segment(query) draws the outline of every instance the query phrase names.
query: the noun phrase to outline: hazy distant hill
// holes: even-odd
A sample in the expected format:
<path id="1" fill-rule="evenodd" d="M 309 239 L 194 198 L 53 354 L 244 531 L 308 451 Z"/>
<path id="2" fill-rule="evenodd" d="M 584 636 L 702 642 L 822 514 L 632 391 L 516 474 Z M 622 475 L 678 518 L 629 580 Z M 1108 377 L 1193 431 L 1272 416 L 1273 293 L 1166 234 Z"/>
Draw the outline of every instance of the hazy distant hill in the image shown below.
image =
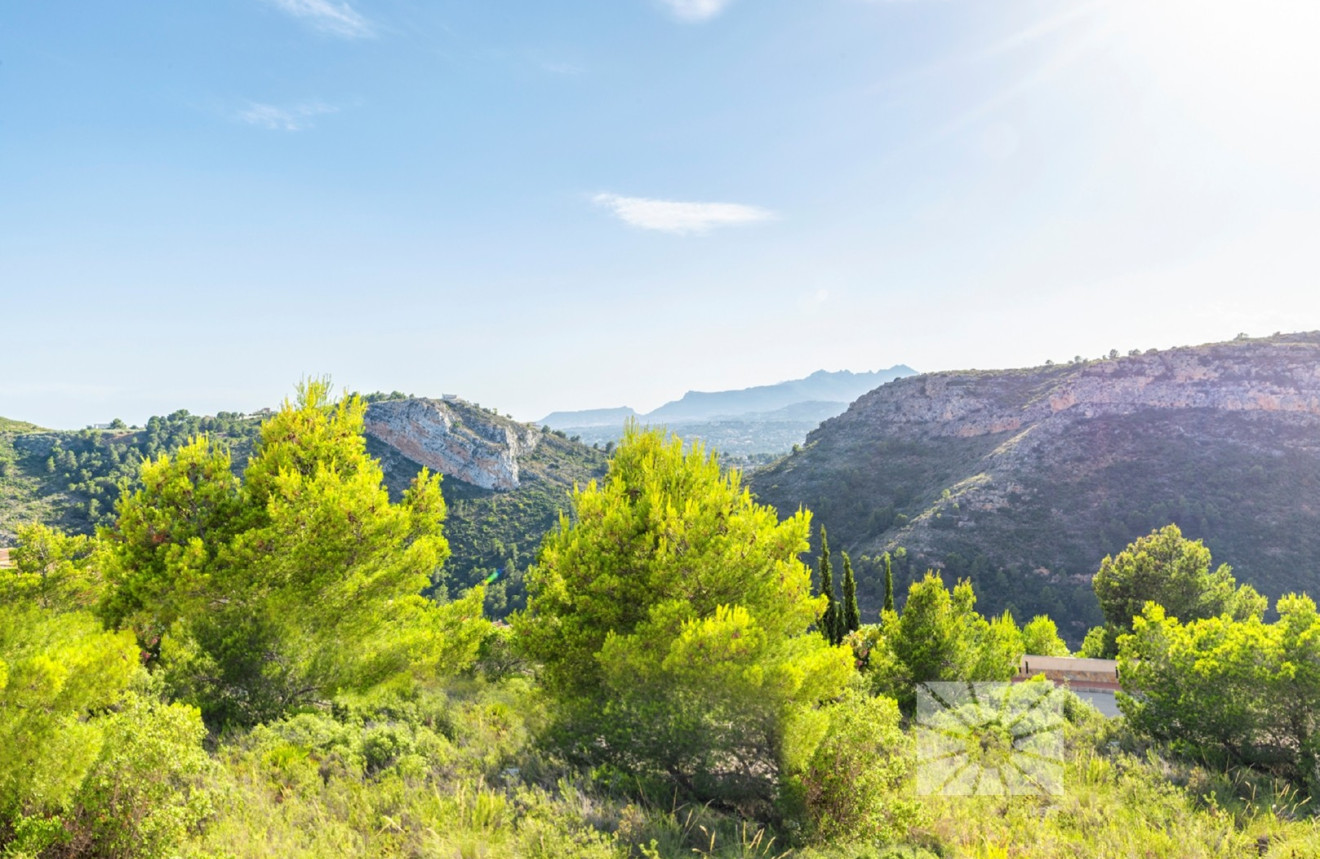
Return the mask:
<path id="1" fill-rule="evenodd" d="M 639 416 L 634 410 L 628 407 L 619 407 L 574 411 L 555 411 L 542 419 L 537 423 L 557 428 L 562 426 L 589 427 L 601 426 L 616 427 L 623 425 L 628 418 Z"/>
<path id="2" fill-rule="evenodd" d="M 653 423 L 684 423 L 775 411 L 804 402 L 831 402 L 847 404 L 863 394 L 893 379 L 915 374 L 914 370 L 904 365 L 897 365 L 888 369 L 862 373 L 818 371 L 803 379 L 743 389 L 717 392 L 688 392 L 681 399 L 670 402 L 645 415 L 647 421 Z"/>
<path id="3" fill-rule="evenodd" d="M 809 435 L 802 450 L 750 476 L 754 492 L 785 511 L 805 504 L 830 531 L 831 547 L 870 557 L 903 546 L 911 553 L 899 568 L 910 579 L 931 564 L 974 579 L 985 610 L 1015 607 L 1022 615 L 1044 610 L 1066 622 L 1074 638 L 1099 616 L 1088 583 L 1100 560 L 1156 527 L 1175 521 L 1189 536 L 1204 538 L 1216 557 L 1273 598 L 1292 588 L 1320 594 L 1320 332 L 1208 345 L 1076 364 L 1019 370 L 939 373 L 898 380 L 869 393 Z M 878 608 L 878 567 L 861 561 L 862 597 L 868 612 Z"/>
<path id="4" fill-rule="evenodd" d="M 644 415 L 627 408 L 556 412 L 539 421 L 590 443 L 602 444 L 619 439 L 625 419 L 636 416 L 642 424 L 666 426 L 687 439 L 698 439 L 724 453 L 742 457 L 786 453 L 823 420 L 842 413 L 854 399 L 888 381 L 916 373 L 909 366 L 897 365 L 888 369 L 862 373 L 818 371 L 805 378 L 751 388 L 716 392 L 691 392 Z"/>

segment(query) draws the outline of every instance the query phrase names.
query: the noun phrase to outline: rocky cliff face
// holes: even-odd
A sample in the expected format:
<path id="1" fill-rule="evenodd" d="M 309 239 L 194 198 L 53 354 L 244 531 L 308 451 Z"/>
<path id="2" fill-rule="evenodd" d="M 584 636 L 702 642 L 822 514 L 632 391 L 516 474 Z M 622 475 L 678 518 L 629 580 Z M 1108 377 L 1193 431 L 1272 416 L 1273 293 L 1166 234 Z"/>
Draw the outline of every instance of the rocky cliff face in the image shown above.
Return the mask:
<path id="1" fill-rule="evenodd" d="M 867 555 L 904 546 L 919 573 L 928 565 L 975 578 L 991 609 L 1043 610 L 1082 622 L 1095 618 L 1088 580 L 1103 557 L 1150 530 L 1173 520 L 1272 597 L 1292 588 L 1320 592 L 1320 332 L 1184 348 L 1100 361 L 1008 371 L 938 373 L 893 381 L 863 396 L 847 411 L 810 434 L 803 451 L 751 477 L 755 492 L 784 510 L 805 504 L 830 528 L 831 543 Z"/>
<path id="2" fill-rule="evenodd" d="M 507 491 L 520 486 L 520 459 L 530 454 L 538 445 L 542 434 L 534 427 L 509 420 L 459 400 L 406 399 L 373 403 L 367 410 L 365 425 L 366 434 L 393 449 L 407 458 L 436 472 L 454 477 L 483 489 Z"/>
<path id="3" fill-rule="evenodd" d="M 443 531 L 453 553 L 445 566 L 450 593 L 486 581 L 486 611 L 493 617 L 502 617 L 525 606 L 523 572 L 534 559 L 544 534 L 559 525 L 561 515 L 569 511 L 572 490 L 605 476 L 606 454 L 557 433 L 517 422 L 458 399 L 435 400 L 413 399 L 372 403 L 364 421 L 368 452 L 381 461 L 387 487 L 394 498 L 406 490 L 422 465 L 445 476 L 441 484 L 448 511 Z"/>
<path id="4" fill-rule="evenodd" d="M 1320 416 L 1320 335 L 1312 334 L 1171 350 L 1080 364 L 1020 371 L 935 373 L 892 382 L 861 397 L 838 422 L 884 423 L 895 432 L 909 430 L 920 435 L 968 437 L 1020 431 L 1061 414 L 1069 418 L 1131 413 L 1145 409 L 1209 409 L 1228 412 L 1284 412 Z"/>

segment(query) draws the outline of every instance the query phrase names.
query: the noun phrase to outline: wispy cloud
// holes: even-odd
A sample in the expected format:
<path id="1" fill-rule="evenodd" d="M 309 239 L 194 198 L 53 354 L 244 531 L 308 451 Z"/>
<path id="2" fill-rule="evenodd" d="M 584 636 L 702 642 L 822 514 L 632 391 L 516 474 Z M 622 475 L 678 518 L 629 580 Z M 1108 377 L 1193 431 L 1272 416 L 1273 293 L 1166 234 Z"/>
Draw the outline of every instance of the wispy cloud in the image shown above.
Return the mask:
<path id="1" fill-rule="evenodd" d="M 661 0 L 672 14 L 682 20 L 693 21 L 703 21 L 719 15 L 733 0 Z"/>
<path id="2" fill-rule="evenodd" d="M 763 208 L 740 204 L 724 203 L 685 202 L 623 196 L 609 193 L 598 193 L 591 198 L 594 203 L 608 209 L 622 221 L 636 227 L 678 234 L 703 234 L 717 227 L 743 225 L 775 219 L 776 213 Z"/>
<path id="3" fill-rule="evenodd" d="M 319 102 L 306 102 L 286 107 L 254 102 L 250 102 L 246 107 L 238 112 L 237 118 L 248 124 L 272 130 L 287 131 L 300 131 L 311 127 L 313 118 L 319 116 L 339 112 L 339 107 Z"/>
<path id="4" fill-rule="evenodd" d="M 266 0 L 271 4 L 291 15 L 303 19 L 321 31 L 345 38 L 364 38 L 374 36 L 374 27 L 347 2 L 335 2 L 335 0 Z"/>

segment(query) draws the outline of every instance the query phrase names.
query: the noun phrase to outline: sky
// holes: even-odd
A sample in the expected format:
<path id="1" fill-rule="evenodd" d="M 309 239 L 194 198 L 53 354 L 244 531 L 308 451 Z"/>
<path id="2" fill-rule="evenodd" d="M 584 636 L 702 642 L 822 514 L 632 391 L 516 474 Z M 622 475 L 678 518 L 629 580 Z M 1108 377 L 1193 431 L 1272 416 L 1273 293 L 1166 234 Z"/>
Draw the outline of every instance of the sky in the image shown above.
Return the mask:
<path id="1" fill-rule="evenodd" d="M 0 415 L 63 429 L 174 412 L 246 411 L 280 403 L 302 377 L 328 375 L 343 389 L 458 395 L 529 421 L 555 410 L 629 405 L 644 413 L 691 390 L 725 390 L 803 377 L 818 369 L 985 369 L 1320 328 L 1320 2 L 1309 0 L 429 0 L 227 0 L 220 2 L 13 0 L 0 8 Z"/>

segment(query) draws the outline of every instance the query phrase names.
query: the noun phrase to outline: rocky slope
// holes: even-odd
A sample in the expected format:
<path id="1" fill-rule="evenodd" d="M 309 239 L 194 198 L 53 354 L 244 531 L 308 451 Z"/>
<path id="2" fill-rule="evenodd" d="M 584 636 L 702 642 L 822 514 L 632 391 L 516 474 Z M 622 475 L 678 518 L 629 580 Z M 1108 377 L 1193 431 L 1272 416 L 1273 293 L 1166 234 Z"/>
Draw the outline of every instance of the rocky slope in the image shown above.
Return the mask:
<path id="1" fill-rule="evenodd" d="M 365 418 L 365 433 L 411 460 L 432 470 L 484 489 L 508 491 L 519 487 L 520 460 L 534 451 L 542 433 L 533 426 L 517 423 L 459 400 L 409 399 L 377 402 L 370 405 Z"/>
<path id="2" fill-rule="evenodd" d="M 876 600 L 874 555 L 902 546 L 908 552 L 900 569 L 911 578 L 930 565 L 975 579 L 985 608 L 1049 612 L 1067 622 L 1074 637 L 1097 617 L 1088 581 L 1102 557 L 1161 524 L 1176 521 L 1190 536 L 1204 538 L 1216 556 L 1273 598 L 1292 588 L 1320 592 L 1320 332 L 1192 347 L 1084 363 L 1009 371 L 938 373 L 898 380 L 874 390 L 808 436 L 804 449 L 750 478 L 757 495 L 785 510 L 806 504 L 831 531 L 832 543 L 863 557 L 863 595 Z"/>
<path id="3" fill-rule="evenodd" d="M 521 607 L 526 597 L 521 575 L 534 560 L 543 535 L 558 524 L 560 513 L 568 510 L 571 488 L 605 475 L 606 454 L 546 428 L 523 424 L 457 398 L 438 400 L 411 398 L 374 402 L 368 408 L 365 425 L 369 453 L 381 460 L 390 492 L 398 497 L 422 467 L 443 474 L 442 488 L 449 510 L 445 531 L 453 555 L 446 566 L 451 590 L 462 589 L 497 573 L 497 579 L 487 590 L 487 609 L 497 618 Z"/>

